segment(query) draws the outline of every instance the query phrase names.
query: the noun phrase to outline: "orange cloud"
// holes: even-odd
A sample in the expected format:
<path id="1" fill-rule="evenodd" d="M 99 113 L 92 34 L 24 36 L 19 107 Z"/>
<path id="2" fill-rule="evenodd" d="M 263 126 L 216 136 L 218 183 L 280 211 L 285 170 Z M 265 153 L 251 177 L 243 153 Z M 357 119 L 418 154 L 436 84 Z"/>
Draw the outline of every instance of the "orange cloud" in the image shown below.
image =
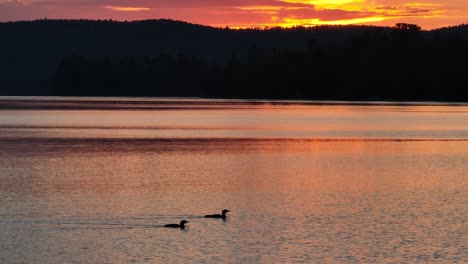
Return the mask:
<path id="1" fill-rule="evenodd" d="M 132 12 L 139 11 L 147 11 L 151 10 L 151 8 L 143 7 L 131 7 L 113 6 L 104 6 L 104 8 L 113 10 L 118 11 Z"/>

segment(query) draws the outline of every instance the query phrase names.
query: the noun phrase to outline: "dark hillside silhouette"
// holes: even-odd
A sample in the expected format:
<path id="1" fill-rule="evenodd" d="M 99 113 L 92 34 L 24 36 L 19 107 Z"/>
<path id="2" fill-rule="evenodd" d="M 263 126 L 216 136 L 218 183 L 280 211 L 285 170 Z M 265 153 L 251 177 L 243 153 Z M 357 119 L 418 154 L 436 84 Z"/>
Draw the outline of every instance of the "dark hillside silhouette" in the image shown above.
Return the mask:
<path id="1" fill-rule="evenodd" d="M 178 21 L 160 20 L 129 22 L 74 20 L 41 20 L 29 22 L 0 23 L 0 34 L 6 41 L 0 42 L 0 79 L 3 95 L 53 95 L 140 96 L 192 96 L 238 98 L 274 98 L 366 100 L 370 99 L 407 100 L 468 101 L 467 89 L 468 85 L 468 26 L 464 25 L 431 31 L 423 31 L 416 25 L 400 23 L 394 27 L 354 26 L 333 26 L 234 30 L 196 25 Z"/>

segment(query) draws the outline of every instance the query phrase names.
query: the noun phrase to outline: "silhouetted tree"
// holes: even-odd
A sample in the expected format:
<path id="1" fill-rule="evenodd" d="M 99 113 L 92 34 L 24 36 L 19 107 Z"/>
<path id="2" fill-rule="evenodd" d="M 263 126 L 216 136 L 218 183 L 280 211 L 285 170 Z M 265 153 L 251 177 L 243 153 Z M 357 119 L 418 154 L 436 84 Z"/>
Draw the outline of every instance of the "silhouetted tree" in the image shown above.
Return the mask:
<path id="1" fill-rule="evenodd" d="M 422 28 L 420 26 L 413 24 L 401 23 L 397 23 L 395 26 L 395 28 L 399 30 L 410 31 L 417 32 L 415 31 L 420 31 Z"/>

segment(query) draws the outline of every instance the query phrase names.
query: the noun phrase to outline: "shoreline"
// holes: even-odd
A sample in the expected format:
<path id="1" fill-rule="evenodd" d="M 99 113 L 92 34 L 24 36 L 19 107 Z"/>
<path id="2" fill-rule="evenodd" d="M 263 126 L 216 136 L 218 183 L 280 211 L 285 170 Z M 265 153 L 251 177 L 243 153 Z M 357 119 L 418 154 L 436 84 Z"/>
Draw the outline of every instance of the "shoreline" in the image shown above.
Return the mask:
<path id="1" fill-rule="evenodd" d="M 107 97 L 85 96 L 0 96 L 0 109 L 18 109 L 25 108 L 29 109 L 70 108 L 85 109 L 92 108 L 100 109 L 107 108 L 127 108 L 128 104 L 134 106 L 129 108 L 145 109 L 143 108 L 159 108 L 163 109 L 167 106 L 171 105 L 176 106 L 202 106 L 200 105 L 210 106 L 209 109 L 226 104 L 243 106 L 250 105 L 291 105 L 314 106 L 338 106 L 342 105 L 359 106 L 468 106 L 468 102 L 430 101 L 404 101 L 368 100 L 303 100 L 281 99 L 238 99 L 191 97 L 129 97 L 111 96 Z"/>

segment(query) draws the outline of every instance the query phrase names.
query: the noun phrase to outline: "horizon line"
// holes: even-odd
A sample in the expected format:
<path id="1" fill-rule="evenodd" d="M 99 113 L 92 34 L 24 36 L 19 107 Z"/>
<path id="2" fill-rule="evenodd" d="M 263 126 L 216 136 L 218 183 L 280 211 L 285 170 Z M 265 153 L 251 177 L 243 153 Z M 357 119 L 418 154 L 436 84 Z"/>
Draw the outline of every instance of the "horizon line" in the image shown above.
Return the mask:
<path id="1" fill-rule="evenodd" d="M 190 22 L 190 21 L 167 18 L 144 19 L 136 20 L 122 20 L 109 18 L 101 19 L 75 18 L 51 18 L 45 17 L 36 19 L 24 20 L 0 21 L 0 24 L 15 23 L 29 22 L 48 21 L 82 21 L 103 22 L 126 23 L 148 22 L 151 21 L 170 21 L 211 28 L 218 29 L 243 30 L 259 30 L 282 29 L 308 28 L 329 27 L 364 27 L 387 28 L 394 28 L 396 24 L 403 23 L 407 24 L 418 25 L 418 24 L 402 22 L 397 22 L 392 26 L 379 25 L 365 24 L 325 24 L 303 25 L 297 25 L 285 26 L 279 25 L 273 26 L 265 25 L 249 26 L 251 27 L 244 26 L 246 27 L 241 26 L 235 27 L 227 25 L 213 25 L 197 23 Z M 421 28 L 422 31 L 430 31 L 442 29 L 451 28 L 462 26 L 468 26 L 468 24 L 462 23 L 460 24 L 456 24 L 429 29 Z"/>

